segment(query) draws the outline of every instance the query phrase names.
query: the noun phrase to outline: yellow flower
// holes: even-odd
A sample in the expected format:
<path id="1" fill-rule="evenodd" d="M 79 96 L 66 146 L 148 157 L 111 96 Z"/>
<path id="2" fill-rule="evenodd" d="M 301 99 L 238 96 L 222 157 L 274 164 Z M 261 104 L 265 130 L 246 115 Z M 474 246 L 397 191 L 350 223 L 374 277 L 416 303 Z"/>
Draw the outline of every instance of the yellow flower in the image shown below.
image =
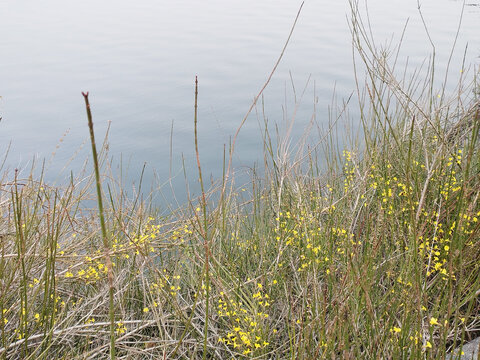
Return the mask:
<path id="1" fill-rule="evenodd" d="M 121 322 L 121 321 L 117 323 L 117 327 L 116 332 L 117 334 L 121 334 L 125 333 L 126 329 L 126 328 L 123 322 Z"/>
<path id="2" fill-rule="evenodd" d="M 430 325 L 439 325 L 439 324 L 436 318 L 432 317 L 430 320 Z"/>

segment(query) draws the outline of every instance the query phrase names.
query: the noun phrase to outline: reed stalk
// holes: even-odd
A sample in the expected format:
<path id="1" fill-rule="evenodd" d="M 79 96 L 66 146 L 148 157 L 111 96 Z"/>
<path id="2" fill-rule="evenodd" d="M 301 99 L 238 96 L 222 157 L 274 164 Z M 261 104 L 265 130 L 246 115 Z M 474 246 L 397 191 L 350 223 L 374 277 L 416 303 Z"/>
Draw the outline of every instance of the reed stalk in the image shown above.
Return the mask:
<path id="1" fill-rule="evenodd" d="M 109 308 L 110 330 L 110 359 L 112 360 L 116 358 L 115 343 L 115 320 L 114 297 L 114 280 L 112 263 L 110 254 L 111 250 L 111 246 L 106 229 L 103 205 L 102 196 L 101 181 L 94 132 L 92 115 L 89 100 L 89 93 L 82 92 L 85 101 L 92 152 L 95 175 L 96 183 L 97 200 L 100 222 L 102 238 L 104 249 L 104 255 L 108 274 L 109 294 Z"/>
<path id="2" fill-rule="evenodd" d="M 195 150 L 198 173 L 198 177 L 201 189 L 201 197 L 200 206 L 201 204 L 203 222 L 201 224 L 199 218 L 200 232 L 203 240 L 205 263 L 204 271 L 205 277 L 205 292 L 206 296 L 205 305 L 204 331 L 203 354 L 203 359 L 206 359 L 207 353 L 207 343 L 208 335 L 209 315 L 210 281 L 210 270 L 209 265 L 210 261 L 209 257 L 210 253 L 209 246 L 209 236 L 207 214 L 207 208 L 206 197 L 199 154 L 198 141 L 197 120 L 198 122 L 198 78 L 196 75 L 195 80 L 195 88 L 194 111 L 194 132 Z"/>

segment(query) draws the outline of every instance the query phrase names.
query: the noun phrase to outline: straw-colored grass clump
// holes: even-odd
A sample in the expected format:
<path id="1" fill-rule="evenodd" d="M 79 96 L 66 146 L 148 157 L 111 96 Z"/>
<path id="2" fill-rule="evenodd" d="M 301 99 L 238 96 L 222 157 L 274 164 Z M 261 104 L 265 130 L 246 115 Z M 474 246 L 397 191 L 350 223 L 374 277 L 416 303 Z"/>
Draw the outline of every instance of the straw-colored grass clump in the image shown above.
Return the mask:
<path id="1" fill-rule="evenodd" d="M 264 128 L 265 168 L 261 176 L 256 172 L 250 183 L 236 190 L 232 178 L 226 175 L 220 186 L 167 215 L 160 215 L 143 202 L 127 200 L 114 183 L 103 180 L 104 211 L 107 241 L 103 241 L 96 209 L 88 209 L 85 201 L 93 198 L 93 178 L 59 187 L 49 185 L 39 178 L 8 172 L 0 182 L 0 357 L 7 359 L 95 359 L 113 357 L 124 359 L 336 358 L 341 359 L 439 359 L 456 346 L 478 335 L 480 290 L 480 156 L 479 149 L 480 105 L 476 83 L 448 99 L 445 92 L 439 98 L 433 87 L 433 74 L 428 70 L 425 79 L 398 79 L 353 18 L 354 44 L 367 70 L 366 86 L 358 89 L 362 127 L 360 139 L 337 152 L 337 143 L 331 135 L 294 155 L 282 153 L 282 140 L 275 149 L 268 130 Z M 107 257 L 111 260 L 112 283 L 109 283 Z M 112 288 L 113 306 L 108 300 Z"/>

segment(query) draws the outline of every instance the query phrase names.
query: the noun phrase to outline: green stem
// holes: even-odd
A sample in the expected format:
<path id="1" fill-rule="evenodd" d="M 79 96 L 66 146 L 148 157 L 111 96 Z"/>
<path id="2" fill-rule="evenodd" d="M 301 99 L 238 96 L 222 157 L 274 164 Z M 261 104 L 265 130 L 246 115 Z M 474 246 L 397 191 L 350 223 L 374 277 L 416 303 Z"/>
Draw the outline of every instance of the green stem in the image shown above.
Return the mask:
<path id="1" fill-rule="evenodd" d="M 101 183 L 99 171 L 98 159 L 95 141 L 92 116 L 88 97 L 89 93 L 82 93 L 85 101 L 88 120 L 88 124 L 92 149 L 96 181 L 97 197 L 102 237 L 105 253 L 106 267 L 107 267 L 109 286 L 109 307 L 110 329 L 110 359 L 115 359 L 115 325 L 114 302 L 113 270 L 110 255 L 110 245 L 107 236 L 105 223 L 101 189 Z"/>
<path id="2" fill-rule="evenodd" d="M 207 347 L 208 329 L 209 307 L 209 289 L 210 285 L 209 272 L 209 250 L 208 227 L 207 218 L 206 197 L 205 193 L 200 162 L 198 146 L 197 120 L 198 98 L 198 79 L 196 76 L 195 81 L 195 93 L 194 116 L 194 127 L 195 149 L 197 163 L 202 196 L 203 225 L 203 231 L 200 231 L 203 233 L 205 254 L 205 275 L 206 297 L 206 301 L 204 333 L 204 340 L 203 359 L 206 359 Z"/>

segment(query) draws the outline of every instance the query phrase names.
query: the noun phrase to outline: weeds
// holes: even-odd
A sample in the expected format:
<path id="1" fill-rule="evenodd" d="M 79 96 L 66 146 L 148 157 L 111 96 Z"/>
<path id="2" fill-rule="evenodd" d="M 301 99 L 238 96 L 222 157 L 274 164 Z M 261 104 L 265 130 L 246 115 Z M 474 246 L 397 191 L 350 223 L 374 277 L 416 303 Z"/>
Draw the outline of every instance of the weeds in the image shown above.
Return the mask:
<path id="1" fill-rule="evenodd" d="M 297 154 L 286 154 L 288 139 L 273 139 L 267 121 L 263 132 L 265 171 L 253 171 L 250 183 L 237 189 L 228 169 L 219 186 L 204 190 L 197 145 L 196 152 L 203 196 L 162 217 L 137 198 L 129 202 L 113 181 L 103 181 L 103 190 L 109 201 L 103 209 L 104 226 L 97 216 L 98 209 L 89 209 L 85 205 L 100 184 L 100 175 L 70 180 L 66 186 L 54 187 L 16 171 L 11 180 L 6 173 L 0 182 L 0 281 L 0 355 L 4 359 L 23 359 L 170 358 L 212 359 L 237 358 L 440 359 L 457 346 L 479 335 L 480 251 L 480 159 L 478 138 L 480 123 L 477 72 L 470 87 L 459 84 L 460 91 L 449 98 L 443 88 L 439 97 L 435 93 L 433 68 L 426 69 L 425 78 L 398 78 L 394 62 L 372 44 L 352 2 L 352 32 L 359 80 L 361 62 L 367 78 L 357 89 L 363 138 L 336 151 L 339 143 L 332 134 L 333 124 L 318 143 L 300 148 Z M 104 162 L 105 153 L 101 151 L 99 163 Z"/>

